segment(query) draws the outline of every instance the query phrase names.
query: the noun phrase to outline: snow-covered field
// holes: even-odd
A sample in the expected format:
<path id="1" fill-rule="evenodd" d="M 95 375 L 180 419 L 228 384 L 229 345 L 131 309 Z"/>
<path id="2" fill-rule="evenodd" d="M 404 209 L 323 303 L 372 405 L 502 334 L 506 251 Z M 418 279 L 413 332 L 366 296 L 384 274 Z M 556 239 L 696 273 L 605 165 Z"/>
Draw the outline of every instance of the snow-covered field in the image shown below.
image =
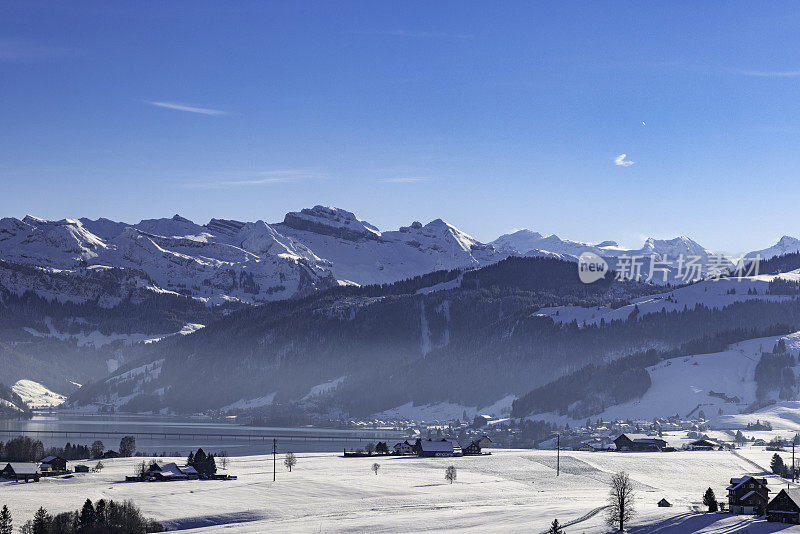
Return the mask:
<path id="1" fill-rule="evenodd" d="M 608 479 L 620 469 L 629 472 L 636 485 L 638 517 L 631 523 L 631 532 L 687 533 L 692 532 L 717 533 L 794 531 L 798 529 L 745 517 L 700 512 L 702 495 L 707 487 L 713 487 L 718 499 L 724 499 L 729 478 L 749 474 L 763 475 L 771 454 L 759 448 L 735 452 L 615 453 L 561 452 L 561 475 L 557 477 L 555 451 L 494 450 L 491 456 L 430 459 L 407 457 L 343 458 L 333 453 L 300 454 L 293 473 L 285 472 L 279 455 L 277 481 L 272 482 L 272 456 L 231 457 L 227 472 L 238 475 L 238 480 L 135 483 L 120 482 L 133 471 L 137 458 L 103 461 L 106 467 L 101 473 L 79 474 L 70 479 L 44 479 L 39 483 L 0 482 L 0 504 L 7 504 L 19 526 L 41 505 L 53 513 L 80 508 L 85 499 L 133 499 L 146 515 L 164 522 L 170 529 L 197 532 L 227 531 L 234 533 L 280 532 L 543 532 L 555 517 L 563 524 L 583 518 L 566 532 L 603 533 L 613 531 L 603 523 Z M 451 485 L 443 479 L 446 466 L 457 466 L 457 482 Z M 775 494 L 786 482 L 770 476 L 770 488 Z M 657 508 L 655 503 L 663 497 L 674 503 L 672 508 Z M 376 460 L 381 466 L 377 476 L 369 468 Z"/>

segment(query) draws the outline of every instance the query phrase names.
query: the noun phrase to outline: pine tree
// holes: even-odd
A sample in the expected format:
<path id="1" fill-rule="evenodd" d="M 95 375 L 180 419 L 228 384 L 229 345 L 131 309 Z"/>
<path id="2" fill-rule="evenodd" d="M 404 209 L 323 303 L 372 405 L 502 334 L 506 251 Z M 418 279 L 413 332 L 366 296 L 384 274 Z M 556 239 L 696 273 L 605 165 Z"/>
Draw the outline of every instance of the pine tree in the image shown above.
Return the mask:
<path id="1" fill-rule="evenodd" d="M 43 507 L 40 507 L 35 514 L 33 520 L 31 530 L 31 534 L 47 534 L 50 529 L 50 525 L 52 522 L 52 518 Z"/>
<path id="2" fill-rule="evenodd" d="M 0 534 L 13 534 L 13 524 L 11 515 L 6 505 L 4 505 L 0 511 Z"/>
<path id="3" fill-rule="evenodd" d="M 785 473 L 786 469 L 785 465 L 781 457 L 776 453 L 775 453 L 772 458 L 770 463 L 770 467 L 773 474 L 780 475 L 782 476 Z"/>
<path id="4" fill-rule="evenodd" d="M 187 465 L 190 466 L 194 466 L 194 454 L 191 450 L 187 459 Z"/>
<path id="5" fill-rule="evenodd" d="M 563 529 L 557 519 L 554 519 L 552 523 L 548 532 L 548 534 L 565 534 Z"/>
<path id="6" fill-rule="evenodd" d="M 717 503 L 715 495 L 712 488 L 709 487 L 706 491 L 703 497 L 703 504 L 707 506 L 709 512 L 717 512 Z"/>
<path id="7" fill-rule="evenodd" d="M 91 500 L 87 498 L 82 508 L 78 519 L 79 529 L 83 531 L 88 531 L 92 530 L 97 522 L 97 515 Z"/>
<path id="8" fill-rule="evenodd" d="M 202 448 L 199 448 L 194 456 L 194 461 L 193 465 L 198 472 L 202 474 L 205 474 L 206 455 Z"/>

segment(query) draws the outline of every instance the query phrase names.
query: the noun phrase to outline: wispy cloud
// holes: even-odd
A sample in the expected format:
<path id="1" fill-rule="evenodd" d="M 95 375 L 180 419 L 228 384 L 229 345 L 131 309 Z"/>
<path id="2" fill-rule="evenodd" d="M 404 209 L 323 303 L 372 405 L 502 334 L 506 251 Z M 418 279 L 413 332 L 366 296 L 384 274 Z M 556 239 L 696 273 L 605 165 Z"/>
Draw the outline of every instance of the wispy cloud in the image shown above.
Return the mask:
<path id="1" fill-rule="evenodd" d="M 416 31 L 398 30 L 376 30 L 374 31 L 367 31 L 355 32 L 360 35 L 377 35 L 414 38 L 434 38 L 457 39 L 471 39 L 475 37 L 474 35 L 466 34 L 443 32 Z"/>
<path id="2" fill-rule="evenodd" d="M 149 104 L 158 107 L 174 110 L 206 115 L 216 116 L 227 115 L 225 111 L 215 109 L 199 107 L 181 103 L 158 101 L 145 101 Z"/>
<path id="3" fill-rule="evenodd" d="M 199 182 L 194 182 L 183 184 L 184 187 L 194 189 L 220 189 L 240 187 L 248 187 L 284 183 L 289 183 L 304 180 L 325 178 L 324 176 L 310 172 L 301 170 L 276 170 L 272 171 L 240 172 L 230 174 L 223 175 L 222 179 L 211 180 Z"/>
<path id="4" fill-rule="evenodd" d="M 10 40 L 0 40 L 0 62 L 9 63 L 21 63 L 45 60 L 65 55 L 69 51 L 65 48 L 57 47 L 28 41 Z"/>
<path id="5" fill-rule="evenodd" d="M 793 70 L 791 71 L 739 71 L 739 75 L 740 74 L 747 76 L 757 77 L 776 78 L 787 78 L 800 77 L 800 70 Z"/>
<path id="6" fill-rule="evenodd" d="M 616 166 L 627 167 L 634 165 L 635 162 L 634 162 L 630 160 L 626 160 L 627 154 L 624 153 L 619 155 L 614 158 L 614 163 Z"/>
<path id="7" fill-rule="evenodd" d="M 425 177 L 397 177 L 395 178 L 380 179 L 377 181 L 385 183 L 412 183 L 425 182 L 430 180 Z"/>

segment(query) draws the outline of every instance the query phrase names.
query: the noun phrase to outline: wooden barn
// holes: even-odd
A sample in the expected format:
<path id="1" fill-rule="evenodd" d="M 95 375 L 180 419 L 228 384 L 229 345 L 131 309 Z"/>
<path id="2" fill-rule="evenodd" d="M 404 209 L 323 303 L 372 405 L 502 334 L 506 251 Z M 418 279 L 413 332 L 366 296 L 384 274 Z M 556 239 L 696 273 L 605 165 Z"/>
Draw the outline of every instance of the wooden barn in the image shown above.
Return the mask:
<path id="1" fill-rule="evenodd" d="M 649 436 L 644 434 L 625 433 L 617 437 L 614 441 L 617 451 L 629 451 L 644 452 L 661 451 L 667 449 L 667 442 L 661 438 Z"/>
<path id="2" fill-rule="evenodd" d="M 419 440 L 416 445 L 417 455 L 424 457 L 450 457 L 463 455 L 460 445 L 454 440 L 444 438 L 437 440 L 428 439 L 424 440 Z"/>
<path id="3" fill-rule="evenodd" d="M 36 463 L 28 462 L 11 462 L 6 465 L 1 474 L 3 478 L 18 480 L 21 480 L 27 481 L 32 480 L 37 483 L 42 475 Z"/>
<path id="4" fill-rule="evenodd" d="M 766 505 L 766 512 L 767 520 L 771 522 L 787 523 L 792 524 L 800 524 L 800 489 L 794 488 L 790 489 L 783 489 Z"/>

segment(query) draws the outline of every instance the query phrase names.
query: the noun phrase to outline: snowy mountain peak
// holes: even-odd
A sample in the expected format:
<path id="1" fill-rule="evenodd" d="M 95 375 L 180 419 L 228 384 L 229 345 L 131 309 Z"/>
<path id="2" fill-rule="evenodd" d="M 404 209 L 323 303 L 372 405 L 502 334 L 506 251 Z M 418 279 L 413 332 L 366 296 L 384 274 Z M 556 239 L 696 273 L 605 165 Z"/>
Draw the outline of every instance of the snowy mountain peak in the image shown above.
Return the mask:
<path id="1" fill-rule="evenodd" d="M 218 219 L 212 218 L 206 226 L 206 227 L 213 235 L 227 235 L 231 236 L 235 235 L 244 227 L 246 223 L 240 221 L 232 220 Z"/>
<path id="2" fill-rule="evenodd" d="M 777 256 L 793 253 L 800 252 L 800 239 L 784 234 L 776 244 L 771 247 L 764 249 L 750 252 L 746 257 L 754 257 L 759 256 L 764 260 Z"/>
<path id="3" fill-rule="evenodd" d="M 712 253 L 696 242 L 686 236 L 679 236 L 672 239 L 661 240 L 652 238 L 648 238 L 640 251 L 642 255 L 647 255 L 654 254 L 664 256 L 676 257 L 680 255 L 700 256 L 705 257 Z"/>
<path id="4" fill-rule="evenodd" d="M 147 233 L 166 237 L 200 235 L 207 234 L 207 229 L 195 223 L 176 214 L 172 218 L 150 219 L 141 221 L 134 226 L 140 230 Z"/>
<path id="5" fill-rule="evenodd" d="M 498 251 L 509 254 L 523 254 L 537 248 L 544 236 L 542 234 L 526 229 L 522 229 L 509 234 L 502 235 L 492 243 Z"/>
<path id="6" fill-rule="evenodd" d="M 282 224 L 289 228 L 342 238 L 350 240 L 376 239 L 382 234 L 376 227 L 364 221 L 359 220 L 354 213 L 338 208 L 318 205 L 313 208 L 307 208 L 300 211 L 287 213 Z"/>

